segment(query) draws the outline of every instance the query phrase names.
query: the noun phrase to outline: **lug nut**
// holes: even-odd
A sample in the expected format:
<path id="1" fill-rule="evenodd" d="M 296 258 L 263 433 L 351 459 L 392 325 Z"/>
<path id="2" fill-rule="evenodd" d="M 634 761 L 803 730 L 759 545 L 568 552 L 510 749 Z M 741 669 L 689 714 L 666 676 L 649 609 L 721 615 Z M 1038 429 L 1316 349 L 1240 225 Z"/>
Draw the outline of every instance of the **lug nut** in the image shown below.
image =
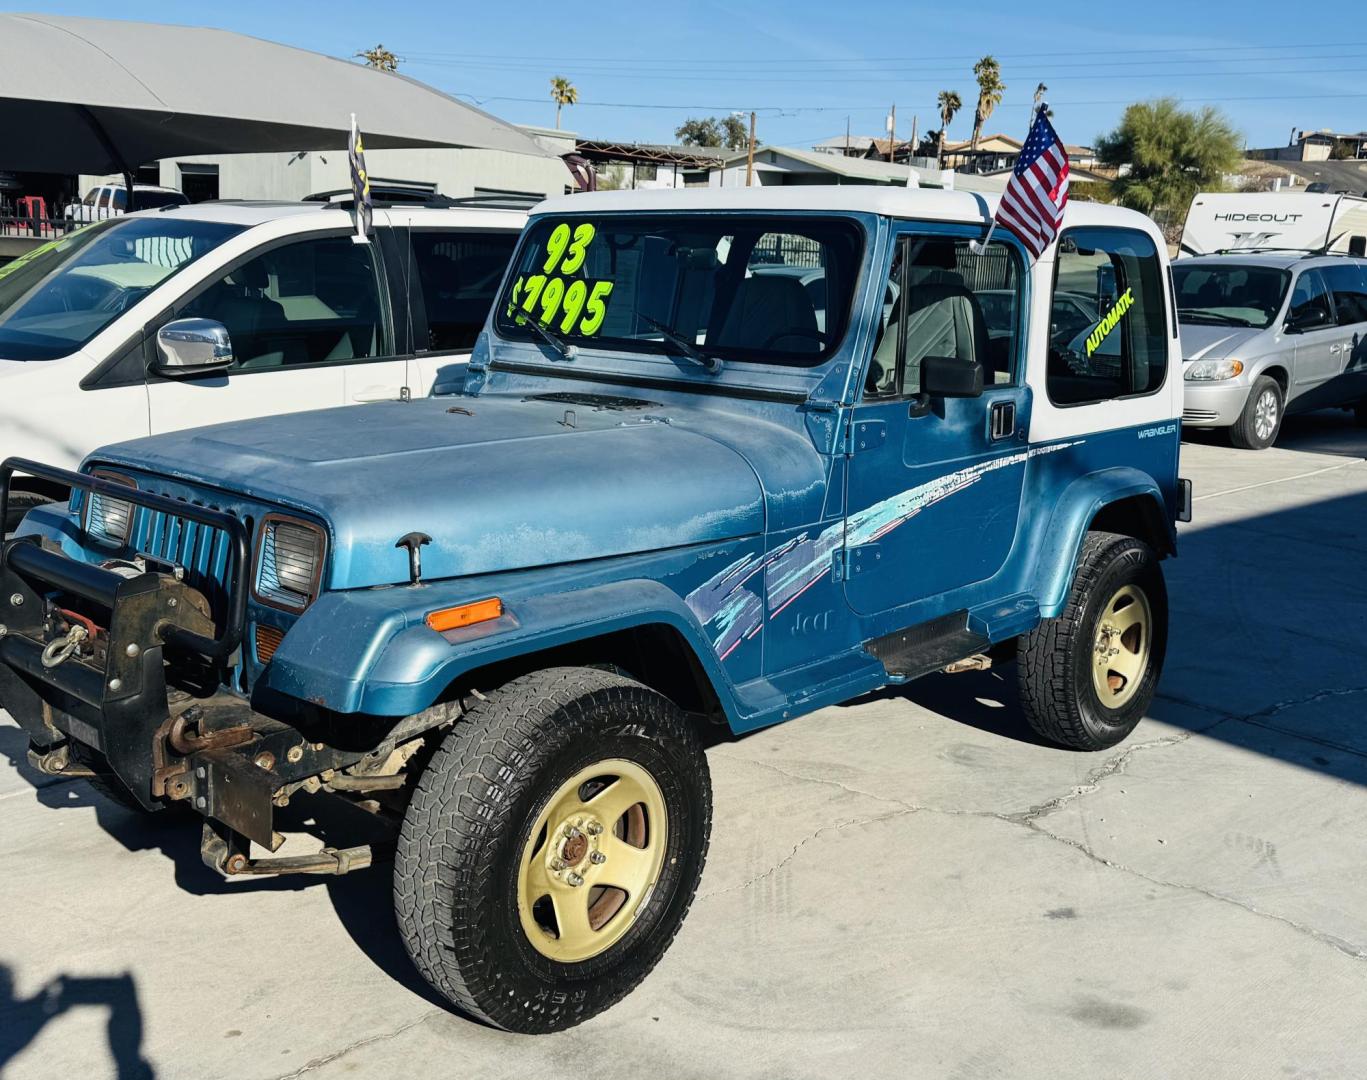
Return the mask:
<path id="1" fill-rule="evenodd" d="M 584 881 L 582 876 L 575 872 L 568 873 L 567 880 L 568 884 L 573 887 L 577 887 L 582 885 Z"/>
<path id="2" fill-rule="evenodd" d="M 592 836 L 598 836 L 602 831 L 602 825 L 597 822 L 591 822 L 585 827 L 588 834 Z"/>
<path id="3" fill-rule="evenodd" d="M 572 839 L 579 835 L 579 831 L 574 824 L 567 824 L 564 830 L 564 834 L 566 838 Z"/>
<path id="4" fill-rule="evenodd" d="M 606 855 L 599 851 L 593 851 L 590 856 L 590 860 L 593 864 L 600 865 L 606 862 Z"/>
<path id="5" fill-rule="evenodd" d="M 559 857 L 551 860 L 550 866 L 553 871 L 559 872 L 565 868 L 565 864 Z"/>

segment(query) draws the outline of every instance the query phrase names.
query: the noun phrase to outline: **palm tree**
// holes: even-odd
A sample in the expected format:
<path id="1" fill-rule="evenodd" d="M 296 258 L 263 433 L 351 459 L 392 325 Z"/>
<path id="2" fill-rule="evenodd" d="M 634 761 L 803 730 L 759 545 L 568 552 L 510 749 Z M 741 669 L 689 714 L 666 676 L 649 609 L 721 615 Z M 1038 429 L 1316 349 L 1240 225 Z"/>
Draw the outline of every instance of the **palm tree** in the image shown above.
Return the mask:
<path id="1" fill-rule="evenodd" d="M 1006 87 L 1001 81 L 999 63 L 990 54 L 980 59 L 972 68 L 979 87 L 971 144 L 972 150 L 976 153 L 983 126 L 995 108 L 1001 101 Z"/>
<path id="2" fill-rule="evenodd" d="M 941 123 L 941 128 L 938 134 L 937 147 L 937 161 L 942 168 L 944 164 L 944 146 L 946 131 L 954 116 L 962 108 L 962 101 L 960 96 L 957 92 L 950 90 L 939 91 L 937 101 Z"/>
<path id="3" fill-rule="evenodd" d="M 556 112 L 555 129 L 560 129 L 561 111 L 564 106 L 577 104 L 579 98 L 578 91 L 566 77 L 556 76 L 551 78 L 551 96 L 556 105 Z"/>

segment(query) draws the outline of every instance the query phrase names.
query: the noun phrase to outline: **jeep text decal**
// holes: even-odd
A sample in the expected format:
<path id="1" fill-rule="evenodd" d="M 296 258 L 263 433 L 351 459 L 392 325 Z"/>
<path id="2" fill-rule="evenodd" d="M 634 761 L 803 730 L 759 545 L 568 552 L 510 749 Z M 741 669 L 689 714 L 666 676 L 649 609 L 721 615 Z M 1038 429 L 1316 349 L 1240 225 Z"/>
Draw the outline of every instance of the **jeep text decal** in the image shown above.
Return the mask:
<path id="1" fill-rule="evenodd" d="M 1134 300 L 1132 288 L 1127 288 L 1088 337 L 1086 343 L 1086 353 L 1089 358 L 1115 327 L 1133 304 Z"/>
<path id="2" fill-rule="evenodd" d="M 506 315 L 513 316 L 515 308 L 548 326 L 556 319 L 559 333 L 592 336 L 600 330 L 606 316 L 606 301 L 615 286 L 611 281 L 567 277 L 581 270 L 596 234 L 595 226 L 587 222 L 574 226 L 563 221 L 553 229 L 547 240 L 540 274 L 520 275 L 513 284 Z"/>

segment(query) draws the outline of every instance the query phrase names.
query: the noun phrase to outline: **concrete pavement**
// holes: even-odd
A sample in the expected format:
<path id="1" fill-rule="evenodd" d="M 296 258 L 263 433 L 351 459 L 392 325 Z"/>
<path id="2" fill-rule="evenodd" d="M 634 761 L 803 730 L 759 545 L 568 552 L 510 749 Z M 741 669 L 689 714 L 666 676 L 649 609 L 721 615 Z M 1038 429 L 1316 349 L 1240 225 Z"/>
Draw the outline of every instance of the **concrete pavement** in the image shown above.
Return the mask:
<path id="1" fill-rule="evenodd" d="M 1336 413 L 1290 422 L 1279 449 L 1243 454 L 1198 437 L 1185 445 L 1183 473 L 1196 479 L 1196 521 L 1183 530 L 1181 558 L 1166 565 L 1174 615 L 1168 665 L 1152 716 L 1114 752 L 1084 756 L 1039 745 L 1017 717 L 1011 670 L 927 679 L 712 749 L 717 815 L 710 861 L 689 920 L 656 972 L 618 1008 L 564 1035 L 528 1039 L 489 1030 L 444 1011 L 417 982 L 391 925 L 386 868 L 332 880 L 222 882 L 197 864 L 197 828 L 128 814 L 79 782 L 35 783 L 16 728 L 0 725 L 0 1075 L 22 1080 L 70 1074 L 255 1079 L 384 1075 L 478 1078 L 621 1077 L 1005 1077 L 1362 1077 L 1367 1066 L 1367 435 Z M 297 805 L 293 828 L 338 835 L 352 820 L 324 802 Z"/>

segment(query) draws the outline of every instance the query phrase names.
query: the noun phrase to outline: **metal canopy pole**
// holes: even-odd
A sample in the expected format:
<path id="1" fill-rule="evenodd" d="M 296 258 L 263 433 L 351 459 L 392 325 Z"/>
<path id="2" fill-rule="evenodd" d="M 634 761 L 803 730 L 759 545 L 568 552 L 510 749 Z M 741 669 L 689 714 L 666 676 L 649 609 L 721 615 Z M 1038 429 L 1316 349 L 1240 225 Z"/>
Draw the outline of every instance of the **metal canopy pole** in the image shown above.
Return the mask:
<path id="1" fill-rule="evenodd" d="M 88 106 L 77 106 L 77 111 L 82 117 L 123 176 L 127 195 L 127 213 L 134 211 L 133 199 L 133 172 L 123 156 Z"/>

